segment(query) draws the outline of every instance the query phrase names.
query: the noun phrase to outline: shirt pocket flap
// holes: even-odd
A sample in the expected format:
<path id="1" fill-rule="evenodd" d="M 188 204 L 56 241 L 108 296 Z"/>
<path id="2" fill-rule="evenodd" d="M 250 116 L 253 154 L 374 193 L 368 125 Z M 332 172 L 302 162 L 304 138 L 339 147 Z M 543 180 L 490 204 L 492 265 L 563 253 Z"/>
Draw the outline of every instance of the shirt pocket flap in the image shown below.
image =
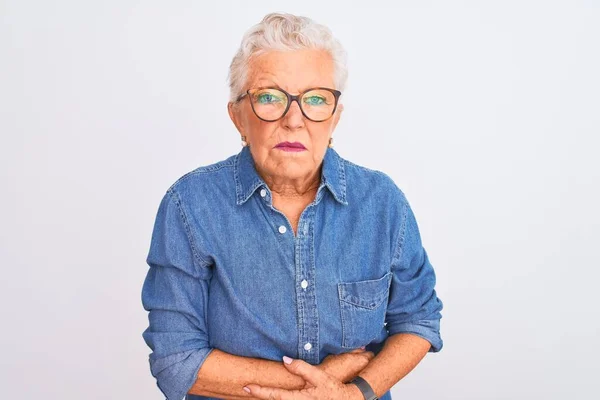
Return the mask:
<path id="1" fill-rule="evenodd" d="M 350 304 L 368 309 L 375 309 L 387 298 L 389 286 L 391 282 L 392 272 L 388 272 L 382 277 L 377 279 L 338 283 L 338 289 L 339 299 Z"/>

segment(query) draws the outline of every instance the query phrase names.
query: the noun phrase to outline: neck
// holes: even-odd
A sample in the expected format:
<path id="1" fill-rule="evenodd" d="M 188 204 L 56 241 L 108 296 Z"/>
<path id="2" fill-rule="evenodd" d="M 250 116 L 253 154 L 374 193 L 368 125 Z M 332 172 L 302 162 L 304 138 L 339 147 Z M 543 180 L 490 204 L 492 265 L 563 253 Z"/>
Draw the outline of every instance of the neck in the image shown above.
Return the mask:
<path id="1" fill-rule="evenodd" d="M 294 179 L 278 176 L 272 176 L 264 175 L 262 178 L 271 190 L 274 197 L 294 199 L 303 198 L 307 196 L 314 196 L 320 184 L 321 167 L 317 169 L 317 170 L 306 177 Z"/>

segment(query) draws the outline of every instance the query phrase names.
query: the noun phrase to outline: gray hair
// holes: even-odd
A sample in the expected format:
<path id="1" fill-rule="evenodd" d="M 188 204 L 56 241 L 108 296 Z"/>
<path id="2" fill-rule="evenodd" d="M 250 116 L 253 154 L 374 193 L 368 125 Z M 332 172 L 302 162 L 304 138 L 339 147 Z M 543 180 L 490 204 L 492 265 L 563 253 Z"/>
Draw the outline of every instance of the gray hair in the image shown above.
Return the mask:
<path id="1" fill-rule="evenodd" d="M 242 39 L 241 44 L 230 65 L 228 77 L 230 89 L 230 101 L 235 101 L 242 91 L 247 78 L 248 66 L 251 58 L 271 50 L 286 51 L 290 50 L 315 49 L 326 50 L 331 56 L 334 63 L 334 78 L 336 89 L 343 91 L 346 84 L 348 72 L 346 62 L 347 58 L 346 53 L 341 44 L 332 34 L 329 28 L 316 22 L 309 18 L 285 13 L 270 13 L 265 16 L 261 22 L 255 25 L 246 32 Z"/>

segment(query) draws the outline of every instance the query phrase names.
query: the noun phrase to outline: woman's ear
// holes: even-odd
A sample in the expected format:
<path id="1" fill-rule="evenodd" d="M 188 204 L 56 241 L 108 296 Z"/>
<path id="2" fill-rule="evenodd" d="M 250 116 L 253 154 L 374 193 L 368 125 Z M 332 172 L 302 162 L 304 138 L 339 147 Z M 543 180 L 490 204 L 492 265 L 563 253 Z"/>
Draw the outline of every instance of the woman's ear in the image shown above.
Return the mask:
<path id="1" fill-rule="evenodd" d="M 228 102 L 227 109 L 228 107 L 228 113 L 237 130 L 242 134 L 244 133 L 242 125 L 240 121 L 240 110 L 236 103 L 232 102 Z"/>

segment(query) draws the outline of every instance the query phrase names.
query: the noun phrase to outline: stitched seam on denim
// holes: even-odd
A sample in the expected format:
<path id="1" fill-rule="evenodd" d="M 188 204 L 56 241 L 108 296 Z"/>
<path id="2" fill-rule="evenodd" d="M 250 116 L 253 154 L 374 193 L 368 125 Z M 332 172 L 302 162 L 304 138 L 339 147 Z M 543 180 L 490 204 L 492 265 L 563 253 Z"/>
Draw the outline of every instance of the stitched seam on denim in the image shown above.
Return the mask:
<path id="1" fill-rule="evenodd" d="M 298 311 L 298 319 L 299 333 L 298 350 L 300 355 L 304 351 L 303 347 L 304 338 L 308 335 L 306 334 L 305 313 L 304 314 L 305 303 L 304 298 L 301 293 L 301 289 L 298 287 L 297 283 L 301 277 L 301 243 L 292 236 L 294 253 L 294 293 L 298 302 L 297 301 Z M 282 214 L 287 222 L 291 221 L 279 210 L 275 213 Z M 280 243 L 287 239 L 283 236 L 280 236 Z M 293 235 L 293 231 L 289 233 Z"/>
<path id="2" fill-rule="evenodd" d="M 364 171 L 369 172 L 375 173 L 386 177 L 392 179 L 387 174 L 382 171 L 366 167 L 355 163 L 346 159 L 343 159 L 344 163 L 348 165 Z"/>
<path id="3" fill-rule="evenodd" d="M 343 297 L 347 297 L 347 292 L 345 288 L 345 284 L 351 284 L 357 282 L 342 282 L 338 284 L 338 292 L 341 287 L 342 296 L 340 296 L 340 300 L 353 305 L 357 307 L 368 309 L 370 310 L 378 308 L 389 295 L 389 287 L 391 283 L 392 277 L 392 272 L 387 272 L 384 276 L 378 279 L 363 281 L 358 281 L 360 282 L 383 281 L 387 281 L 386 289 L 381 291 L 374 300 L 375 304 L 374 306 L 366 306 L 362 304 L 355 302 L 351 300 L 347 300 Z"/>
<path id="4" fill-rule="evenodd" d="M 386 272 L 386 274 L 379 278 L 364 280 L 357 281 L 353 281 L 339 282 L 342 284 L 353 284 L 359 282 L 371 282 L 384 281 L 387 277 L 389 273 L 390 272 Z"/>
<path id="5" fill-rule="evenodd" d="M 344 301 L 340 299 L 340 303 L 342 323 L 342 342 L 341 347 L 348 348 L 353 348 L 357 346 L 352 341 L 350 337 L 349 329 L 345 329 L 349 324 L 344 317 L 345 312 L 349 313 L 349 314 L 353 312 L 352 307 L 347 304 L 341 303 Z M 365 311 L 370 313 L 374 312 L 381 307 L 381 303 L 379 306 L 372 309 L 365 309 Z M 368 339 L 368 343 L 369 343 L 380 333 L 376 333 L 374 336 Z M 384 318 L 385 321 L 385 315 Z"/>
<path id="6" fill-rule="evenodd" d="M 244 193 L 240 178 L 239 177 L 239 171 L 240 165 L 239 160 L 241 156 L 241 151 L 235 157 L 232 164 L 231 164 L 234 168 L 234 179 L 236 191 L 236 204 L 240 205 L 244 203 L 248 200 L 250 196 L 262 183 L 260 180 L 255 180 L 251 186 L 252 189 L 247 192 L 249 193 Z"/>
<path id="7" fill-rule="evenodd" d="M 168 190 L 172 190 L 182 181 L 191 176 L 204 173 L 216 172 L 224 168 L 233 166 L 233 161 L 221 161 L 217 163 L 199 167 L 193 170 L 186 173 L 175 181 L 169 188 Z"/>
<path id="8" fill-rule="evenodd" d="M 337 177 L 339 181 L 340 193 L 337 193 L 337 188 L 331 185 L 331 180 L 327 181 L 326 178 L 323 183 L 327 185 L 332 193 L 334 199 L 342 204 L 347 205 L 346 194 L 347 193 L 346 186 L 346 178 L 344 164 L 344 159 L 335 152 L 335 150 L 332 150 L 333 157 L 332 158 L 336 159 L 337 167 Z M 316 200 L 320 200 L 321 196 L 320 194 Z"/>
<path id="9" fill-rule="evenodd" d="M 307 215 L 309 217 L 306 223 L 310 224 L 309 225 L 309 229 L 307 234 L 311 240 L 309 241 L 307 240 L 309 248 L 308 251 L 308 262 L 307 264 L 312 273 L 313 281 L 313 285 L 312 290 L 314 302 L 316 317 L 315 328 L 316 332 L 315 337 L 315 349 L 320 349 L 320 331 L 318 307 L 318 297 L 316 291 L 316 269 L 314 266 L 314 236 L 310 234 L 311 226 L 315 227 L 314 226 L 314 222 L 316 213 L 316 207 L 309 205 L 310 211 Z M 316 355 L 317 359 L 319 359 L 319 353 L 317 350 Z M 322 360 L 318 360 L 319 362 Z"/>
<path id="10" fill-rule="evenodd" d="M 344 201 L 347 205 L 347 201 L 343 200 L 346 198 L 346 183 L 347 185 L 346 179 L 344 161 L 344 159 L 339 158 L 338 161 L 338 176 L 340 180 L 340 184 L 342 191 L 341 195 L 342 199 L 339 200 Z"/>
<path id="11" fill-rule="evenodd" d="M 238 177 L 239 159 L 241 155 L 240 152 L 235 156 L 233 164 L 234 168 L 234 179 L 236 190 L 236 203 L 239 203 L 241 199 L 240 195 L 241 191 L 241 183 Z"/>
<path id="12" fill-rule="evenodd" d="M 345 346 L 346 342 L 346 326 L 344 316 L 344 304 L 342 300 L 341 286 L 338 283 L 338 297 L 341 316 L 342 334 L 342 347 L 347 347 Z"/>
<path id="13" fill-rule="evenodd" d="M 191 231 L 186 214 L 181 204 L 181 199 L 179 195 L 174 188 L 170 188 L 168 192 L 172 198 L 174 198 L 176 204 L 184 225 L 189 244 L 192 250 L 196 264 L 196 268 L 204 268 L 209 266 L 210 264 L 204 257 L 200 255 L 198 251 L 193 237 Z M 197 272 L 201 275 L 199 269 Z"/>
<path id="14" fill-rule="evenodd" d="M 418 318 L 420 319 L 415 319 L 407 321 L 397 322 L 396 324 L 400 325 L 404 325 L 406 324 L 423 328 L 425 328 L 429 331 L 431 331 L 431 327 L 425 325 L 421 325 L 420 322 L 423 321 L 439 321 L 439 319 L 437 318 L 428 319 L 422 318 Z"/>
<path id="15" fill-rule="evenodd" d="M 367 306 L 351 301 L 352 300 L 340 299 L 340 300 L 348 304 L 361 308 L 368 310 L 373 310 L 377 308 L 382 304 L 386 297 L 384 294 L 381 298 L 377 298 L 375 301 L 375 305 L 373 306 Z"/>
<path id="16" fill-rule="evenodd" d="M 404 242 L 406 231 L 407 222 L 408 210 L 409 205 L 407 201 L 404 201 L 403 209 L 402 214 L 402 222 L 400 228 L 399 235 L 396 247 L 394 254 L 392 258 L 392 266 L 396 260 L 400 261 L 403 253 L 404 247 Z"/>
<path id="17" fill-rule="evenodd" d="M 259 180 L 255 180 L 249 187 L 249 188 L 248 192 L 243 194 L 241 200 L 243 201 L 241 202 L 246 202 L 250 197 L 256 190 L 256 189 L 262 185 L 262 182 Z"/>

